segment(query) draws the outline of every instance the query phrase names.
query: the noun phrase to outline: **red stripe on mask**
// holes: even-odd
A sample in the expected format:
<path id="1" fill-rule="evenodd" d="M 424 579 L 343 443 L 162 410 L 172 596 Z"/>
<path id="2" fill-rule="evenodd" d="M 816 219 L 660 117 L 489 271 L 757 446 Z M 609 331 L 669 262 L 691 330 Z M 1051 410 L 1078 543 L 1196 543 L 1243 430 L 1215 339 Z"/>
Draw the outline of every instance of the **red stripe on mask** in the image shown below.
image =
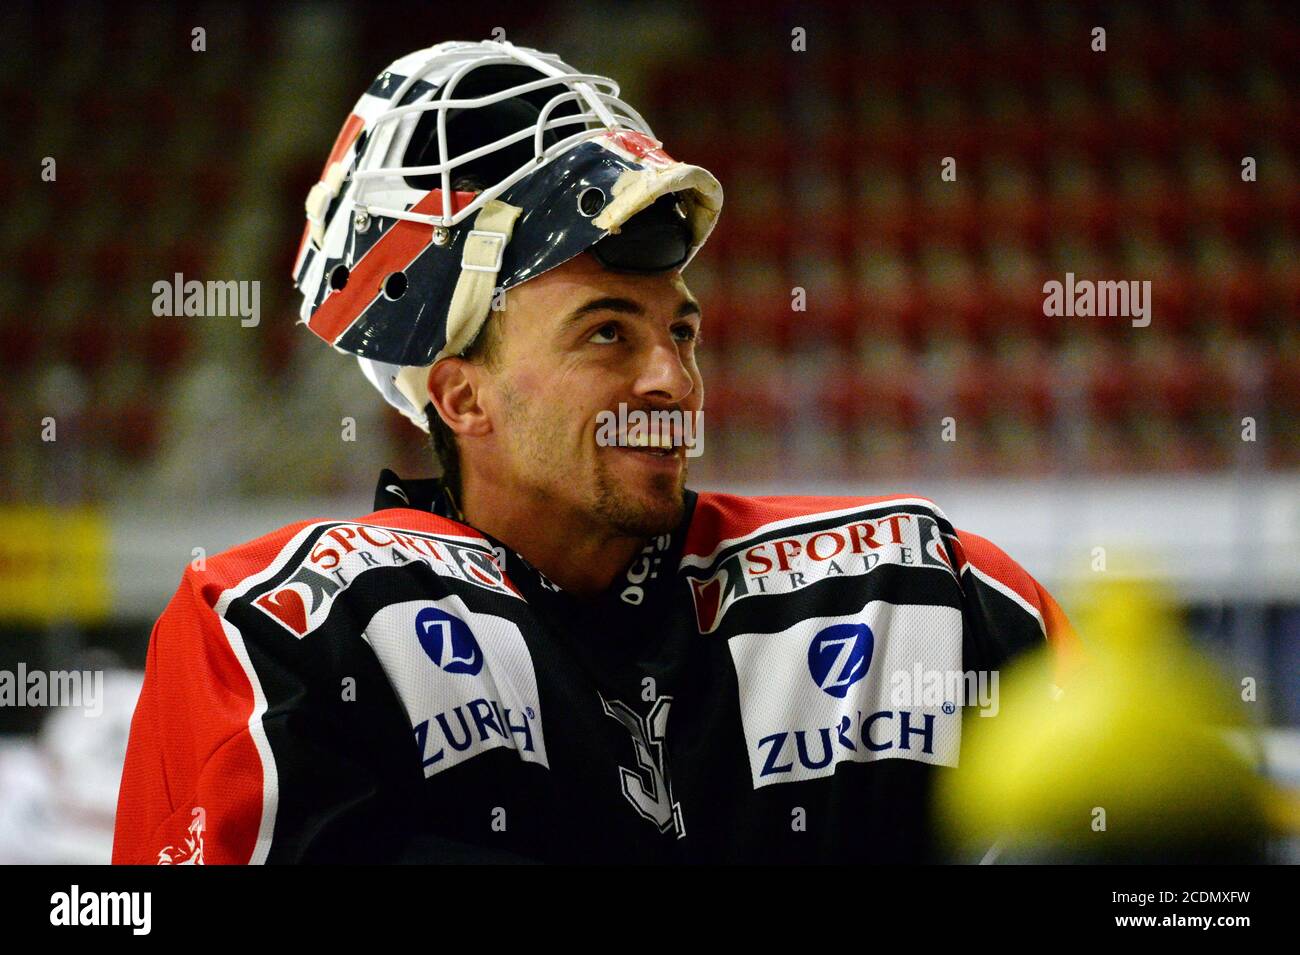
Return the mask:
<path id="1" fill-rule="evenodd" d="M 311 331 L 330 344 L 334 344 L 379 294 L 384 282 L 392 273 L 404 270 L 432 241 L 433 225 L 399 219 L 388 231 L 353 267 L 344 288 L 329 293 L 307 323 Z M 441 190 L 433 190 L 424 196 L 410 211 L 417 214 L 442 214 Z M 454 192 L 452 203 L 453 214 L 468 205 L 477 194 L 470 192 Z"/>

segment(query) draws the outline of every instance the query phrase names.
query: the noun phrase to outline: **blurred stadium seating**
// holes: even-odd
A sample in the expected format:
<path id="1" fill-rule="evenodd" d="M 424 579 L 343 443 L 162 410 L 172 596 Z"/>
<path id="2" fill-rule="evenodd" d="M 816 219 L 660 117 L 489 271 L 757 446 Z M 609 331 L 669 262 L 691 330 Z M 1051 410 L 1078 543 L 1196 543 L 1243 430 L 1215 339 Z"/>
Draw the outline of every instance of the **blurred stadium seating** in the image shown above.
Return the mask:
<path id="1" fill-rule="evenodd" d="M 727 450 L 698 463 L 703 481 L 753 475 L 755 460 L 787 475 L 905 477 L 932 460 L 918 414 L 955 414 L 967 430 L 941 460 L 949 475 L 1216 471 L 1234 465 L 1242 415 L 1262 417 L 1261 467 L 1300 466 L 1300 279 L 1299 123 L 1290 97 L 1300 33 L 1275 4 L 1255 3 L 1230 20 L 1197 3 L 1115 7 L 1110 52 L 1096 55 L 1076 39 L 1092 21 L 1068 5 L 826 5 L 765 10 L 727 2 L 677 9 L 644 44 L 659 55 L 595 64 L 618 75 L 674 154 L 714 168 L 727 190 L 727 215 L 688 275 L 705 298 L 710 428 Z M 343 115 L 366 75 L 415 41 L 443 39 L 443 24 L 392 34 L 390 5 L 298 17 L 297 30 L 341 29 L 320 110 L 306 111 L 270 82 L 302 61 L 291 13 L 280 8 L 75 4 L 8 9 L 0 93 L 12 140 L 0 168 L 1 232 L 0 351 L 7 380 L 0 493 L 15 500 L 48 483 L 46 448 L 18 436 L 49 406 L 52 368 L 78 411 L 91 499 L 107 499 L 168 458 L 208 467 L 201 431 L 177 426 L 176 393 L 218 352 L 233 390 L 258 392 L 271 404 L 287 389 L 310 396 L 317 384 L 288 278 L 302 202 L 337 123 L 298 130 L 288 149 L 281 126 Z M 250 334 L 216 320 L 152 316 L 150 285 L 161 278 L 228 276 L 233 258 L 262 283 L 262 324 Z M 1153 324 L 1139 332 L 1122 319 L 1045 319 L 1041 284 L 1064 274 L 1154 281 Z M 334 441 L 294 483 L 308 493 L 360 488 L 370 479 Z M 414 472 L 430 468 L 429 455 L 402 419 L 384 410 L 386 457 Z M 254 456 L 223 476 L 222 489 L 237 495 L 270 482 Z M 522 42 L 562 42 L 560 24 L 520 23 L 510 19 Z M 784 56 L 796 21 L 810 30 L 810 53 Z M 224 422 L 251 431 L 281 423 L 274 414 Z M 207 51 L 189 50 L 189 24 L 207 24 Z M 43 156 L 59 161 L 56 183 L 36 180 Z M 1256 157 L 1260 181 L 1241 182 L 1240 160 Z M 957 182 L 939 180 L 943 156 L 957 160 Z M 791 288 L 806 289 L 807 311 L 791 311 Z M 232 255 L 228 246 L 247 237 L 253 254 Z M 1083 440 L 1060 441 L 1061 419 Z"/>

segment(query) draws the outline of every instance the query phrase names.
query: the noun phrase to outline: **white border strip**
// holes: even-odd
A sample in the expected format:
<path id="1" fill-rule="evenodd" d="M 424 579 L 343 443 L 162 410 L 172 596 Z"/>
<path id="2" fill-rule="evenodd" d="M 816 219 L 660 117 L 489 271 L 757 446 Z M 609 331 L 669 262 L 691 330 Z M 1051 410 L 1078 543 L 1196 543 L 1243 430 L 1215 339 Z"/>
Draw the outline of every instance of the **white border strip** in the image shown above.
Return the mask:
<path id="1" fill-rule="evenodd" d="M 222 617 L 221 623 L 230 646 L 249 680 L 254 695 L 254 706 L 248 722 L 248 732 L 256 747 L 262 766 L 262 809 L 256 842 L 248 863 L 260 865 L 265 864 L 270 850 L 278 808 L 278 772 L 263 722 L 268 704 L 245 645 L 242 634 L 231 622 Z"/>
<path id="2" fill-rule="evenodd" d="M 1020 606 L 1036 620 L 1045 640 L 1047 635 L 1046 627 L 1040 611 L 1010 587 L 979 569 L 968 558 L 962 572 L 971 574 L 993 589 L 1003 594 Z"/>

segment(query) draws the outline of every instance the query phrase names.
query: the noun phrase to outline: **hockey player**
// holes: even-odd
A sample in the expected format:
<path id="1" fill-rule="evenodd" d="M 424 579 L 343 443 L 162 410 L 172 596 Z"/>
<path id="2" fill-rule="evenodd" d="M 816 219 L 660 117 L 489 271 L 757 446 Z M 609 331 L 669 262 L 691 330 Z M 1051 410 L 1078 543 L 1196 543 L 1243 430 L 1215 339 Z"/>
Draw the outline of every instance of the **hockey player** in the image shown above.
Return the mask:
<path id="1" fill-rule="evenodd" d="M 307 201 L 307 224 L 294 270 L 307 326 L 337 350 L 357 356 L 364 373 L 392 405 L 433 436 L 445 473 L 434 481 L 381 473 L 373 514 L 292 524 L 189 569 L 153 631 L 121 789 L 113 860 L 185 862 L 186 846 L 202 845 L 204 862 L 425 861 L 923 861 L 936 854 L 930 797 L 937 777 L 958 767 L 963 720 L 976 719 L 976 693 L 1012 654 L 1047 643 L 1067 652 L 1073 638 L 1057 604 L 1030 575 L 988 541 L 955 529 L 934 502 L 914 496 L 748 498 L 686 489 L 687 444 L 606 425 L 615 411 L 692 416 L 706 406 L 695 350 L 702 314 L 681 273 L 715 224 L 723 192 L 710 172 L 672 159 L 609 79 L 577 72 L 552 55 L 493 41 L 441 44 L 397 60 L 359 100 Z"/>

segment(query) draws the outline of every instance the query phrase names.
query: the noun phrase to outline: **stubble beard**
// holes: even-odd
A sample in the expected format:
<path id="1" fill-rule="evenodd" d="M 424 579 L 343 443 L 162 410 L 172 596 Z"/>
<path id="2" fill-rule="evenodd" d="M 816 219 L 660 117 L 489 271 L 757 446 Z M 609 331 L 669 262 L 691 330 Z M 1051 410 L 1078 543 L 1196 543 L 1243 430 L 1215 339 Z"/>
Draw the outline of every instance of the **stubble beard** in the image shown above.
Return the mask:
<path id="1" fill-rule="evenodd" d="M 622 536 L 646 538 L 669 533 L 676 529 L 684 514 L 685 504 L 684 491 L 688 467 L 684 461 L 677 475 L 655 474 L 652 478 L 652 489 L 648 498 L 632 492 L 612 478 L 602 459 L 597 459 L 595 511 L 603 521 Z"/>
<path id="2" fill-rule="evenodd" d="M 605 456 L 598 451 L 594 459 L 595 471 L 591 499 L 577 505 L 587 519 L 613 536 L 647 538 L 669 533 L 676 529 L 685 513 L 686 459 L 676 475 L 652 474 L 648 493 L 630 489 L 611 475 Z M 549 422 L 534 410 L 536 406 L 525 400 L 508 385 L 503 385 L 502 392 L 508 425 L 523 440 L 522 457 L 527 474 L 535 481 L 544 474 L 552 497 L 559 497 L 588 481 L 575 481 L 574 473 L 561 469 L 565 456 L 555 454 L 563 445 L 564 428 L 560 422 Z"/>

